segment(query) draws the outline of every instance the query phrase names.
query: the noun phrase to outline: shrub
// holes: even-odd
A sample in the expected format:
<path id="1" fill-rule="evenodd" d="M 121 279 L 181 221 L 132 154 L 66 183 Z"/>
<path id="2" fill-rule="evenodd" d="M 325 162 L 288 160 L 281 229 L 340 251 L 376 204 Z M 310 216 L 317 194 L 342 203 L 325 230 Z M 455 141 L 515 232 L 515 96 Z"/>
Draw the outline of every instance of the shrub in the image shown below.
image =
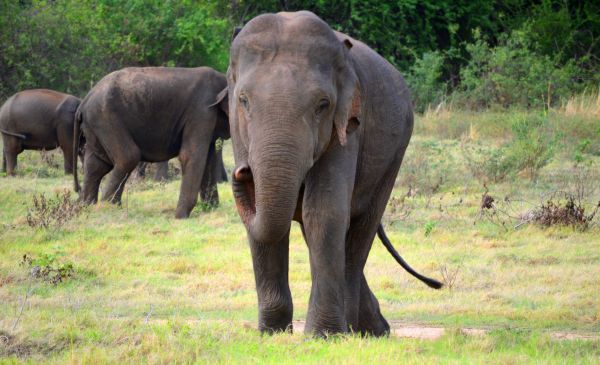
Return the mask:
<path id="1" fill-rule="evenodd" d="M 515 138 L 513 142 L 508 145 L 506 149 L 506 155 L 507 163 L 513 166 L 518 171 L 525 171 L 532 181 L 536 181 L 539 170 L 548 164 L 554 155 L 558 138 L 549 127 L 548 119 L 544 116 L 529 116 L 523 117 L 519 116 L 512 122 L 512 130 Z"/>
<path id="2" fill-rule="evenodd" d="M 424 141 L 414 140 L 408 149 L 402 165 L 400 176 L 400 182 L 409 187 L 409 195 L 421 194 L 430 195 L 438 192 L 451 177 L 451 173 L 455 168 L 455 162 L 445 149 L 445 145 L 434 140 Z"/>
<path id="3" fill-rule="evenodd" d="M 32 200 L 33 205 L 28 211 L 26 219 L 29 226 L 33 228 L 51 229 L 55 230 L 62 227 L 73 218 L 80 214 L 84 206 L 79 202 L 75 200 L 71 200 L 71 195 L 70 191 L 66 190 L 61 193 L 57 193 L 54 198 L 47 198 L 43 193 L 38 195 L 34 193 Z"/>
<path id="4" fill-rule="evenodd" d="M 545 116 L 527 115 L 516 115 L 511 125 L 513 139 L 497 148 L 490 148 L 479 145 L 474 146 L 463 143 L 462 152 L 467 165 L 473 176 L 483 182 L 500 182 L 520 172 L 525 172 L 532 181 L 537 180 L 539 170 L 548 164 L 554 155 L 558 136 L 550 129 L 548 120 Z"/>
<path id="5" fill-rule="evenodd" d="M 460 71 L 461 85 L 454 96 L 456 102 L 475 109 L 486 108 L 496 105 L 504 107 L 517 105 L 527 107 L 546 107 L 557 105 L 559 101 L 564 100 L 579 90 L 579 86 L 575 81 L 578 70 L 572 61 L 558 67 L 548 56 L 543 56 L 535 53 L 524 31 L 514 31 L 510 34 L 501 37 L 499 45 L 492 47 L 475 31 L 475 42 L 465 46 L 469 56 L 469 62 Z"/>
<path id="6" fill-rule="evenodd" d="M 43 254 L 39 257 L 36 258 L 26 254 L 22 256 L 21 266 L 27 267 L 30 271 L 29 274 L 33 277 L 52 284 L 55 285 L 73 276 L 75 271 L 72 263 L 66 261 L 62 262 L 59 259 L 60 253 L 56 253 L 52 254 Z"/>
<path id="7" fill-rule="evenodd" d="M 415 109 L 419 112 L 423 112 L 429 105 L 433 105 L 441 103 L 446 93 L 446 87 L 445 83 L 441 81 L 444 61 L 444 59 L 438 51 L 424 53 L 421 58 L 417 59 L 407 75 L 406 80 L 410 88 Z"/>

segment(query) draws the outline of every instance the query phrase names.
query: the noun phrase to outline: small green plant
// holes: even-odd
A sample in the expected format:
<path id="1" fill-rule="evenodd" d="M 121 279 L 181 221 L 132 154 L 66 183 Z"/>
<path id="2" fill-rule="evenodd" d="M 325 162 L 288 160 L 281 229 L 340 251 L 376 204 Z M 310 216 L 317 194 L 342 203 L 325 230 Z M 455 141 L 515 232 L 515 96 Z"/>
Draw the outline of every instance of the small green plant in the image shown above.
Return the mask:
<path id="1" fill-rule="evenodd" d="M 72 263 L 67 261 L 60 261 L 59 258 L 64 255 L 58 251 L 52 254 L 43 254 L 37 258 L 27 254 L 24 254 L 20 263 L 20 265 L 27 268 L 31 277 L 56 285 L 72 277 L 73 277 L 75 271 Z"/>
<path id="2" fill-rule="evenodd" d="M 424 228 L 424 233 L 425 237 L 427 237 L 432 233 L 434 229 L 437 224 L 437 222 L 433 221 L 429 221 L 425 223 Z"/>
<path id="3" fill-rule="evenodd" d="M 56 193 L 55 198 L 48 198 L 43 194 L 34 194 L 32 200 L 32 207 L 29 208 L 26 219 L 29 226 L 33 228 L 39 228 L 47 230 L 55 230 L 59 229 L 72 219 L 81 213 L 84 207 L 82 203 L 71 199 L 71 192 L 65 189 L 62 193 Z"/>
<path id="4" fill-rule="evenodd" d="M 588 151 L 591 141 L 588 139 L 584 139 L 579 142 L 579 143 L 576 148 L 575 151 L 573 158 L 574 158 L 576 164 L 580 164 L 584 162 L 586 160 L 585 155 Z"/>

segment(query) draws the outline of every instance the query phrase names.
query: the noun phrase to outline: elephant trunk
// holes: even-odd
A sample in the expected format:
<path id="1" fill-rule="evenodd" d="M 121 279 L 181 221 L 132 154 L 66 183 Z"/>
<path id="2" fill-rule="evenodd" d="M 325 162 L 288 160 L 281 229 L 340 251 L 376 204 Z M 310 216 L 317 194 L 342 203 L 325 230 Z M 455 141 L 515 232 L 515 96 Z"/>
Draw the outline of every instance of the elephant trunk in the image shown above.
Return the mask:
<path id="1" fill-rule="evenodd" d="M 236 204 L 250 236 L 255 241 L 266 244 L 278 242 L 289 231 L 292 219 L 294 214 L 303 177 L 307 169 L 303 165 L 303 156 L 301 146 L 295 141 L 286 142 L 283 135 L 263 138 L 256 140 L 255 149 L 251 148 L 249 158 L 250 166 L 241 166 L 234 172 L 233 183 Z M 289 139 L 289 130 L 285 135 Z"/>

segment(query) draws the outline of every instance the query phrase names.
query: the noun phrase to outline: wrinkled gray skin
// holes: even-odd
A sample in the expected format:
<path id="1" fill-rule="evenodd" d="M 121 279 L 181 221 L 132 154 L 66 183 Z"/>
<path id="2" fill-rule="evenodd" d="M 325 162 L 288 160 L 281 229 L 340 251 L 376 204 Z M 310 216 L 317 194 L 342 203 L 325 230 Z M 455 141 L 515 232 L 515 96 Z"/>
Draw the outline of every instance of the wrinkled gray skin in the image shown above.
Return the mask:
<path id="1" fill-rule="evenodd" d="M 34 89 L 19 92 L 9 98 L 0 109 L 0 130 L 3 140 L 3 170 L 9 175 L 13 175 L 17 164 L 17 155 L 24 150 L 51 150 L 60 147 L 64 156 L 64 172 L 70 174 L 73 170 L 73 128 L 75 113 L 81 101 L 80 99 L 71 95 L 47 89 Z"/>
<path id="2" fill-rule="evenodd" d="M 389 333 L 389 326 L 380 312 L 379 303 L 368 286 L 363 270 L 413 129 L 413 115 L 409 93 L 403 78 L 395 68 L 364 44 L 334 31 L 322 20 L 310 12 L 263 14 L 250 21 L 233 40 L 228 75 L 229 116 L 236 166 L 233 176 L 233 189 L 238 211 L 246 227 L 253 261 L 259 308 L 259 329 L 264 332 L 291 330 L 293 307 L 288 281 L 288 249 L 291 220 L 299 222 L 309 250 L 312 284 L 305 331 L 319 336 L 351 330 L 378 336 Z"/>
<path id="3" fill-rule="evenodd" d="M 77 112 L 75 135 L 79 134 L 79 124 L 87 140 L 85 155 L 85 174 L 82 198 L 87 203 L 96 203 L 101 179 L 112 170 L 103 193 L 103 200 L 120 203 L 125 182 L 140 161 L 149 162 L 162 162 L 178 156 L 182 167 L 182 182 L 175 218 L 187 218 L 196 204 L 203 178 L 211 180 L 205 183 L 205 189 L 216 190 L 216 177 L 210 177 L 208 173 L 216 163 L 215 143 L 218 138 L 229 139 L 229 129 L 225 107 L 226 99 L 221 104 L 215 103 L 218 93 L 227 85 L 224 75 L 208 67 L 190 68 L 173 68 L 149 67 L 145 68 L 128 68 L 111 73 L 98 82 L 85 98 Z M 77 176 L 75 172 L 75 188 L 78 189 Z"/>

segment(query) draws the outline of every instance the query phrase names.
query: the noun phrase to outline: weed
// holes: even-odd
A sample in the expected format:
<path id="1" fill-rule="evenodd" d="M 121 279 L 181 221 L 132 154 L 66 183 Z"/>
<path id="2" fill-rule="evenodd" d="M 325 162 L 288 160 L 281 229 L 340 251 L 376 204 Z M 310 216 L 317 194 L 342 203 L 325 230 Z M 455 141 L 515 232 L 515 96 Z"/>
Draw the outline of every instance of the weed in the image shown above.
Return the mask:
<path id="1" fill-rule="evenodd" d="M 534 222 L 539 225 L 547 227 L 557 225 L 571 226 L 581 230 L 585 230 L 589 227 L 600 207 L 600 200 L 592 212 L 586 215 L 584 206 L 580 203 L 576 202 L 576 198 L 571 194 L 566 194 L 564 200 L 556 199 L 550 199 L 539 207 L 529 212 L 524 216 L 523 220 Z"/>
<path id="2" fill-rule="evenodd" d="M 425 237 L 427 237 L 431 234 L 435 227 L 437 223 L 434 221 L 429 221 L 425 223 L 424 229 L 424 233 Z"/>
<path id="3" fill-rule="evenodd" d="M 49 151 L 43 149 L 40 151 L 40 155 L 42 162 L 49 166 L 51 168 L 57 169 L 61 166 L 56 162 L 55 158 L 55 154 Z"/>
<path id="4" fill-rule="evenodd" d="M 32 201 L 33 205 L 28 211 L 26 219 L 29 226 L 33 228 L 40 228 L 48 230 L 56 230 L 61 228 L 72 219 L 80 214 L 84 207 L 82 203 L 71 199 L 71 192 L 65 189 L 62 193 L 57 193 L 54 198 L 47 198 L 43 193 L 39 194 L 33 194 Z"/>
<path id="5" fill-rule="evenodd" d="M 446 265 L 442 265 L 440 268 L 440 272 L 442 276 L 442 280 L 444 284 L 449 290 L 453 290 L 454 286 L 455 288 L 456 281 L 461 270 L 462 266 L 457 266 L 453 269 L 450 268 Z"/>
<path id="6" fill-rule="evenodd" d="M 43 254 L 36 258 L 26 254 L 23 255 L 20 265 L 29 269 L 29 275 L 34 278 L 39 279 L 45 282 L 55 285 L 73 277 L 75 271 L 72 263 L 67 261 L 60 261 L 59 259 L 60 253 L 55 253 L 53 254 Z"/>

